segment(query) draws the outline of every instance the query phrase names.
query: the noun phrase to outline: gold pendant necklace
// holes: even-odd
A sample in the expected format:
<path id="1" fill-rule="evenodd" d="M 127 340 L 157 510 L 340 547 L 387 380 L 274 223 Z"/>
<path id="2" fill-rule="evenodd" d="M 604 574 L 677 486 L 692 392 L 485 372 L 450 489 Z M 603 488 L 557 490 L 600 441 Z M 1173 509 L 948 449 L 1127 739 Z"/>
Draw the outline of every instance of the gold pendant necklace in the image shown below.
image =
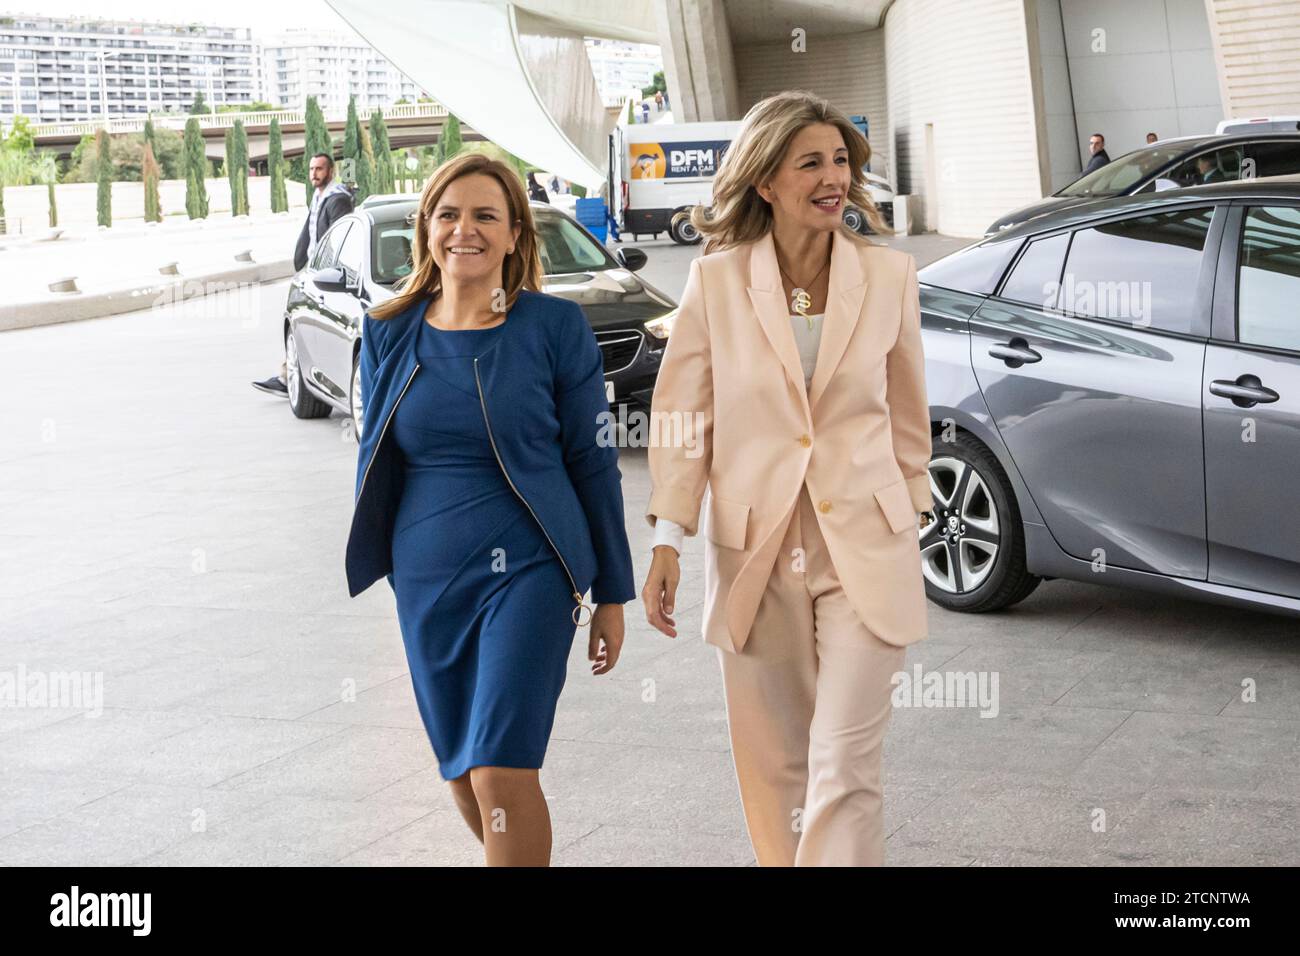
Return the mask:
<path id="1" fill-rule="evenodd" d="M 807 319 L 808 329 L 812 330 L 814 326 L 813 320 L 809 313 L 812 301 L 810 294 L 801 286 L 797 285 L 780 264 L 778 259 L 778 267 L 783 275 L 793 286 L 791 302 L 791 311 Z M 830 257 L 808 286 L 815 284 L 822 274 L 830 265 Z"/>

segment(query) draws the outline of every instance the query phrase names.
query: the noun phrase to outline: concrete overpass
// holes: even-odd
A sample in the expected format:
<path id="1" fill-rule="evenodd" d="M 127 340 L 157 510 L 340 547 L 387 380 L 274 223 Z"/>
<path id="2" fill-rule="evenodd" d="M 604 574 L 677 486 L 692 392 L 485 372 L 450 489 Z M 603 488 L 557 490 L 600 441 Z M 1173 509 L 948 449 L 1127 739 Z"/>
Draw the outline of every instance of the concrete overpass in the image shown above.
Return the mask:
<path id="1" fill-rule="evenodd" d="M 250 164 L 259 169 L 266 165 L 271 121 L 279 120 L 283 153 L 288 159 L 301 155 L 304 149 L 305 115 L 303 109 L 259 112 L 210 114 L 197 116 L 205 144 L 205 154 L 212 160 L 225 160 L 224 136 L 237 119 L 243 122 L 248 138 Z M 430 145 L 437 141 L 448 116 L 448 108 L 436 102 L 388 107 L 382 111 L 392 147 L 396 149 Z M 97 120 L 55 124 L 34 124 L 32 128 L 36 148 L 53 150 L 60 158 L 69 156 L 83 135 L 94 132 L 105 125 Z M 143 132 L 144 116 L 109 120 L 107 127 L 111 134 Z M 183 131 L 189 116 L 155 113 L 151 118 L 155 127 Z M 345 133 L 346 113 L 325 118 L 331 137 L 341 141 Z M 467 141 L 482 141 L 483 134 L 462 123 L 462 138 Z M 359 117 L 368 129 L 369 113 Z"/>

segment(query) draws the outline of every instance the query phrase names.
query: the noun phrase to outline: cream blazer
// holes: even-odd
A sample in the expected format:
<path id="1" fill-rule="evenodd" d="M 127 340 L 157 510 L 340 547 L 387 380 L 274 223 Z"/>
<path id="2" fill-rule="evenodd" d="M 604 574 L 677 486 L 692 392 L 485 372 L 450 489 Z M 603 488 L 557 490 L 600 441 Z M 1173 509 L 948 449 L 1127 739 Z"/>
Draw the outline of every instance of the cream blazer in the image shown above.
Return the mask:
<path id="1" fill-rule="evenodd" d="M 680 523 L 688 536 L 696 534 L 701 510 L 705 539 L 704 640 L 735 653 L 743 648 L 775 561 L 797 557 L 777 553 L 802 487 L 807 482 L 833 563 L 848 598 L 867 628 L 887 643 L 904 646 L 927 636 L 927 611 L 920 560 L 917 513 L 933 508 L 928 472 L 931 442 L 915 261 L 910 255 L 834 232 L 828 294 L 815 374 L 806 388 L 771 236 L 693 260 L 653 394 L 649 462 L 652 490 L 645 517 L 652 527 L 659 516 Z"/>

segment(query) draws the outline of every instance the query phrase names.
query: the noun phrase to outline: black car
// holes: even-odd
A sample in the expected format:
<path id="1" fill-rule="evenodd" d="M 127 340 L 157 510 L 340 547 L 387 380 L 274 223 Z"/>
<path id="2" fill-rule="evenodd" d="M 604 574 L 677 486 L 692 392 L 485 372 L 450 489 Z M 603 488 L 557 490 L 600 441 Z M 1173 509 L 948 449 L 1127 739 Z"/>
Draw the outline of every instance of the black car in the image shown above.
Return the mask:
<path id="1" fill-rule="evenodd" d="M 973 612 L 1002 608 L 1026 597 L 1040 581 L 1056 577 L 1144 589 L 1300 616 L 1300 509 L 1291 498 L 1300 462 L 1300 176 L 1212 184 L 1106 200 L 1041 216 L 930 264 L 918 273 L 934 452 L 929 465 L 936 520 L 919 531 L 923 573 L 929 598 L 948 609 Z"/>
<path id="2" fill-rule="evenodd" d="M 1233 134 L 1192 136 L 1163 140 L 1128 153 L 1089 174 L 1083 176 L 1052 195 L 1007 214 L 990 225 L 984 234 L 991 235 L 1032 218 L 1096 200 L 1209 183 L 1288 175 L 1300 173 L 1300 134 L 1256 131 Z"/>
<path id="3" fill-rule="evenodd" d="M 312 260 L 291 282 L 283 320 L 290 408 L 299 419 L 325 417 L 335 408 L 350 416 L 358 439 L 364 426 L 364 405 L 358 384 L 361 317 L 371 306 L 394 296 L 394 284 L 410 273 L 416 199 L 367 205 L 335 223 L 320 241 Z M 603 354 L 607 394 L 611 404 L 648 409 L 663 353 L 676 312 L 676 304 L 666 295 L 633 274 L 647 262 L 645 252 L 627 247 L 612 255 L 570 216 L 543 203 L 530 205 L 539 236 L 545 292 L 578 301 L 593 329 Z"/>

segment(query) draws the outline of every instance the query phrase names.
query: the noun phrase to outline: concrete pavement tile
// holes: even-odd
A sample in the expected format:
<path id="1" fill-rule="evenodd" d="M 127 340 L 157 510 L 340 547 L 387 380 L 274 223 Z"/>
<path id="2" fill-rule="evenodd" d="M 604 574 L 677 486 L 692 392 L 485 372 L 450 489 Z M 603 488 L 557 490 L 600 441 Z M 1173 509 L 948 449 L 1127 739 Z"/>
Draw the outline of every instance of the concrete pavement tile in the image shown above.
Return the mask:
<path id="1" fill-rule="evenodd" d="M 436 763 L 427 735 L 423 731 L 349 726 L 243 772 L 235 774 L 220 783 L 221 789 L 319 798 L 325 800 L 360 800 L 413 773 L 433 767 Z"/>
<path id="2" fill-rule="evenodd" d="M 381 807 L 357 801 L 284 794 L 261 799 L 250 810 L 209 826 L 205 833 L 191 835 L 136 862 L 149 866 L 327 866 L 408 825 L 426 813 L 396 804 Z M 239 794 L 257 800 L 254 794 Z"/>
<path id="3" fill-rule="evenodd" d="M 1300 725 L 1285 721 L 1136 712 L 1074 769 L 1071 779 L 1103 786 L 1116 781 L 1140 781 L 1150 788 L 1193 785 L 1206 789 L 1243 792 L 1255 791 L 1266 779 L 1271 767 L 1300 766 Z"/>
<path id="4" fill-rule="evenodd" d="M 607 824 L 599 827 L 553 854 L 553 865 L 595 867 L 622 866 L 744 866 L 753 861 L 753 853 L 747 839 L 737 834 L 722 834 L 684 830 L 668 830 Z"/>
<path id="5" fill-rule="evenodd" d="M 11 866 L 128 866 L 195 836 L 192 828 L 202 825 L 215 832 L 268 799 L 262 795 L 229 793 L 190 787 L 174 787 L 137 783 L 113 792 L 46 821 L 26 828 L 0 840 L 0 860 Z"/>

